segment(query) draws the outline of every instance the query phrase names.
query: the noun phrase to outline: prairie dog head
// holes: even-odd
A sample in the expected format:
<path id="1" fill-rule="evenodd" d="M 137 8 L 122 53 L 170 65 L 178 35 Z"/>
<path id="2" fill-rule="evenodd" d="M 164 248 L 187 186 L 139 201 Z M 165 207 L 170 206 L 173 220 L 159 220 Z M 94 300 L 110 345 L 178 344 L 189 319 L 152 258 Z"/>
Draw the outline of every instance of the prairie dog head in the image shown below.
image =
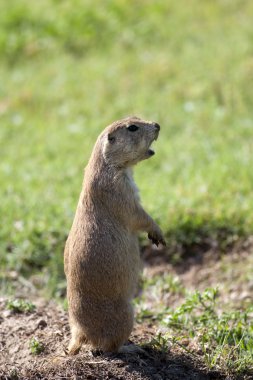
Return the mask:
<path id="1" fill-rule="evenodd" d="M 154 155 L 154 151 L 150 147 L 152 142 L 158 138 L 160 127 L 157 123 L 140 119 L 136 117 L 128 117 L 128 118 L 117 121 L 106 128 L 100 137 L 102 139 L 103 155 L 106 162 L 119 167 L 128 167 L 133 165 L 142 160 L 147 159 Z"/>

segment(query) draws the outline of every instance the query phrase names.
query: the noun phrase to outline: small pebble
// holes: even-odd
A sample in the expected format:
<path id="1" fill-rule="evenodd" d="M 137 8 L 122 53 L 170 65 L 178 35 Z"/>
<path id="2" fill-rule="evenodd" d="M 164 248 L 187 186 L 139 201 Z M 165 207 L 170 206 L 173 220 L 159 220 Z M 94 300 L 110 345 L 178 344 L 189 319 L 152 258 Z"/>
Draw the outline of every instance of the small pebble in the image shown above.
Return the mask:
<path id="1" fill-rule="evenodd" d="M 42 318 L 38 320 L 37 323 L 37 328 L 43 329 L 47 326 L 47 322 L 43 319 Z"/>

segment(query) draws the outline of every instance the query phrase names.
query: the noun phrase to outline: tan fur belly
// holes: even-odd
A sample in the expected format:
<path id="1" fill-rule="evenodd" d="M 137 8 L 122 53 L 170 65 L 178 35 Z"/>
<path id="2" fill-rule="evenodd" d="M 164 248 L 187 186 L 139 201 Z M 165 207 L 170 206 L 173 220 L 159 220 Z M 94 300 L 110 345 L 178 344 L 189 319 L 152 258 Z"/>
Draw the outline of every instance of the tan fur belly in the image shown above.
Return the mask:
<path id="1" fill-rule="evenodd" d="M 83 245 L 77 249 L 75 243 L 70 251 L 70 260 L 69 271 L 67 276 L 68 284 L 72 289 L 82 289 L 82 294 L 88 293 L 103 298 L 109 297 L 115 299 L 124 297 L 129 298 L 133 297 L 138 279 L 140 268 L 140 255 L 137 237 L 129 233 L 121 231 L 119 235 L 112 234 L 104 238 L 104 234 L 98 232 L 97 239 L 92 239 L 86 238 Z"/>

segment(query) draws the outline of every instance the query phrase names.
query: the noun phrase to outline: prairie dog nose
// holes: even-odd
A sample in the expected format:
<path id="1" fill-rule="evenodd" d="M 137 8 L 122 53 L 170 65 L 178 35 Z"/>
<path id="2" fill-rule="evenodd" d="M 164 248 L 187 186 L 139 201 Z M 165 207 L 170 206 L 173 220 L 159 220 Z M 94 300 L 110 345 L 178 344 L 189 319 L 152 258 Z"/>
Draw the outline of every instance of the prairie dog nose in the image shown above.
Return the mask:
<path id="1" fill-rule="evenodd" d="M 158 123 L 154 123 L 154 127 L 159 131 L 160 131 L 160 125 Z"/>

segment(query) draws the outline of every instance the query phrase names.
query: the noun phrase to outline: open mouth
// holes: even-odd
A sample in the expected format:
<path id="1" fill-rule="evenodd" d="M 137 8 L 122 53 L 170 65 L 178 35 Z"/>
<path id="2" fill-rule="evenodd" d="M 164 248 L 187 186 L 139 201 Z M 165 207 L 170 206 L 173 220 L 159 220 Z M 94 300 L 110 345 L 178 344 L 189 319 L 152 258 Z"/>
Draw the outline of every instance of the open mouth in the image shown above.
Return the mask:
<path id="1" fill-rule="evenodd" d="M 151 146 L 155 140 L 156 141 L 158 139 L 159 131 L 151 142 L 150 145 L 150 147 L 148 149 L 147 153 L 149 157 L 153 156 L 155 153 L 155 151 L 154 151 L 152 146 Z"/>
<path id="2" fill-rule="evenodd" d="M 152 145 L 155 140 L 157 140 L 157 136 L 156 138 L 153 138 L 155 139 L 151 142 L 149 147 L 147 151 L 147 155 L 150 157 L 154 155 L 155 153 L 154 149 L 153 149 Z"/>

